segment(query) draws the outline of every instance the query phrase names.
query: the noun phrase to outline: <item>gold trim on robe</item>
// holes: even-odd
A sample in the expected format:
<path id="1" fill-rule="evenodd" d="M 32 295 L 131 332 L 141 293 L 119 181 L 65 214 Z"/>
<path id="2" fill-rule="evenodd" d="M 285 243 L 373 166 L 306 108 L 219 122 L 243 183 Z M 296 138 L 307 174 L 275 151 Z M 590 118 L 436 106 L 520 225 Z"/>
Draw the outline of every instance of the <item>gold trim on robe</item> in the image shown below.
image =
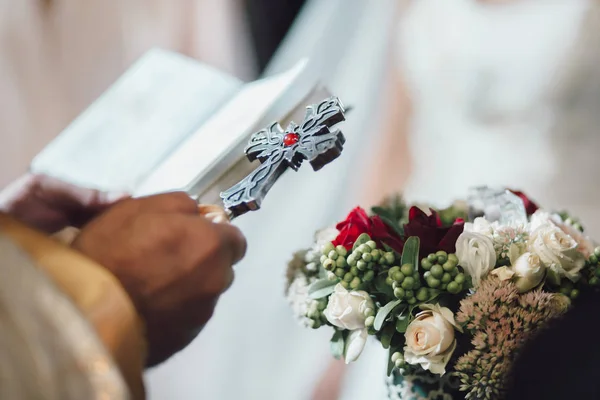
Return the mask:
<path id="1" fill-rule="evenodd" d="M 132 302 L 118 280 L 106 269 L 55 239 L 50 238 L 18 222 L 4 214 L 0 213 L 0 235 L 5 235 L 28 254 L 36 263 L 39 268 L 48 275 L 60 290 L 69 297 L 96 331 L 99 338 L 113 358 L 129 388 L 133 399 L 145 399 L 145 394 L 142 376 L 145 364 L 146 348 L 142 322 Z"/>

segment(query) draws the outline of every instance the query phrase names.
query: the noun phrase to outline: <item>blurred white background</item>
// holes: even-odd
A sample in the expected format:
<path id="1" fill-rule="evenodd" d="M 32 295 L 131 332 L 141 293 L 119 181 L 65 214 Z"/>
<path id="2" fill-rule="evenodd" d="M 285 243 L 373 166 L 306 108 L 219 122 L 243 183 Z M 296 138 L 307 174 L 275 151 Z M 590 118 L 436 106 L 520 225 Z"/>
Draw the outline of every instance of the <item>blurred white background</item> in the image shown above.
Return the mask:
<path id="1" fill-rule="evenodd" d="M 353 109 L 342 129 L 348 138 L 343 157 L 315 175 L 308 167 L 286 175 L 270 193 L 261 211 L 244 217 L 238 223 L 250 241 L 248 256 L 237 268 L 236 284 L 224 295 L 211 322 L 190 347 L 146 375 L 150 399 L 372 399 L 383 394 L 384 355 L 374 347 L 347 370 L 330 361 L 328 349 L 329 330 L 309 331 L 298 326 L 284 300 L 283 287 L 285 266 L 294 251 L 311 243 L 313 231 L 341 219 L 356 203 L 368 207 L 388 193 L 403 190 L 409 199 L 446 203 L 465 194 L 469 186 L 481 184 L 503 185 L 524 190 L 544 206 L 570 209 L 596 237 L 600 237 L 600 195 L 594 178 L 600 169 L 597 100 L 600 90 L 599 2 L 595 0 L 289 0 L 94 0 L 0 0 L 0 188 L 24 172 L 32 157 L 149 48 L 157 46 L 178 51 L 246 80 L 287 70 L 301 57 L 310 56 L 312 72 Z M 313 396 L 314 387 L 330 388 Z M 340 395 L 336 389 L 345 382 Z"/>

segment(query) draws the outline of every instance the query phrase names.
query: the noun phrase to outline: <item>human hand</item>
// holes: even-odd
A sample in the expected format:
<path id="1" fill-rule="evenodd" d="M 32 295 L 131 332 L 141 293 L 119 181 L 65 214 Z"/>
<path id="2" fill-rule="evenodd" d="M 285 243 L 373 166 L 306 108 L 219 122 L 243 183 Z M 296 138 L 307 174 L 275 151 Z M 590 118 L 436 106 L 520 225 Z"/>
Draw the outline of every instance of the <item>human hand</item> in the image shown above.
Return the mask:
<path id="1" fill-rule="evenodd" d="M 41 175 L 26 174 L 0 192 L 0 209 L 17 219 L 31 226 L 48 233 L 53 233 L 69 226 L 78 227 L 84 224 L 117 201 L 126 197 L 126 195 L 119 193 L 110 194 L 91 189 L 82 188 L 65 183 L 57 179 Z"/>
<path id="2" fill-rule="evenodd" d="M 240 231 L 229 223 L 214 223 L 198 213 L 198 205 L 184 193 L 170 193 L 137 199 L 129 199 L 118 203 L 83 228 L 72 244 L 74 248 L 103 265 L 117 277 L 128 293 L 146 324 L 149 347 L 149 365 L 154 365 L 165 360 L 173 354 L 188 345 L 211 317 L 218 298 L 233 283 L 233 267 L 245 254 L 246 242 Z"/>

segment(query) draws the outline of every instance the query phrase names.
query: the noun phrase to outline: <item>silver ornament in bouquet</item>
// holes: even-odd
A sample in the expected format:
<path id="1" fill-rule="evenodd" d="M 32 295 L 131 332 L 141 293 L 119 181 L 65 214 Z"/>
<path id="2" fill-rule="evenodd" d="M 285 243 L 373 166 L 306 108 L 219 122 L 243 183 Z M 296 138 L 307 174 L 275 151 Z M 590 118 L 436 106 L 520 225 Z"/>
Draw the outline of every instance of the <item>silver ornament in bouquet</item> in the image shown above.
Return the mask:
<path id="1" fill-rule="evenodd" d="M 576 307 L 581 292 L 600 289 L 599 248 L 586 236 L 580 223 L 568 215 L 541 210 L 521 192 L 483 188 L 472 190 L 467 202 L 459 202 L 444 210 L 407 205 L 398 199 L 373 208 L 370 214 L 359 208 L 354 209 L 345 220 L 318 233 L 313 247 L 296 257 L 288 269 L 288 296 L 296 314 L 309 327 L 331 329 L 331 348 L 333 355 L 349 363 L 359 358 L 369 337 L 375 338 L 388 353 L 388 385 L 390 398 L 415 399 L 501 399 L 506 392 L 512 364 L 524 345 L 553 320 L 560 317 L 571 307 Z"/>

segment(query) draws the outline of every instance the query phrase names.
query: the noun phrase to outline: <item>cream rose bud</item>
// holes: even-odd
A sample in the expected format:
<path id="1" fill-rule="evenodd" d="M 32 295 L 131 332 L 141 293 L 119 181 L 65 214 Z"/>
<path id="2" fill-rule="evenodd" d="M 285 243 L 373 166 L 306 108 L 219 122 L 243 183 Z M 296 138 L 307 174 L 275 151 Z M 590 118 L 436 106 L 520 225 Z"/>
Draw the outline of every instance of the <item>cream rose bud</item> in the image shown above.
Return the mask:
<path id="1" fill-rule="evenodd" d="M 412 365 L 420 365 L 423 369 L 428 370 L 432 373 L 442 375 L 446 372 L 445 368 L 453 353 L 456 348 L 455 329 L 461 331 L 460 327 L 456 324 L 452 311 L 447 308 L 436 305 L 422 305 L 421 307 L 424 311 L 416 315 L 415 319 L 410 323 L 405 333 L 405 337 L 406 343 L 404 349 L 404 357 L 406 362 Z"/>
<path id="2" fill-rule="evenodd" d="M 513 269 L 505 266 L 501 266 L 503 267 L 496 268 L 491 271 L 491 274 L 498 277 L 501 281 L 511 280 L 514 277 L 515 273 Z"/>
<path id="3" fill-rule="evenodd" d="M 463 232 L 459 237 L 456 243 L 456 254 L 459 260 L 459 264 L 464 268 L 466 274 L 471 276 L 473 285 L 475 288 L 479 286 L 480 281 L 491 271 L 496 264 L 497 257 L 492 239 L 486 235 L 474 232 Z"/>
<path id="4" fill-rule="evenodd" d="M 585 258 L 582 253 L 577 250 L 578 244 L 574 239 L 557 226 L 549 223 L 538 227 L 531 235 L 529 241 L 529 250 L 537 255 L 546 268 L 550 269 L 560 276 L 575 281 L 579 278 L 579 273 L 585 263 Z"/>
<path id="5" fill-rule="evenodd" d="M 526 292 L 534 288 L 540 284 L 544 277 L 545 273 L 545 268 L 538 255 L 528 252 L 520 256 L 513 265 L 513 269 L 515 273 L 514 277 L 516 286 L 520 293 Z"/>
<path id="6" fill-rule="evenodd" d="M 348 336 L 345 342 L 344 359 L 345 363 L 348 364 L 357 360 L 361 354 L 366 344 L 368 336 L 368 332 L 366 328 L 362 329 L 358 329 L 351 332 Z"/>
<path id="7" fill-rule="evenodd" d="M 337 327 L 351 331 L 365 328 L 365 322 L 366 318 L 365 313 L 366 308 L 375 309 L 373 301 L 367 292 L 363 291 L 347 291 L 341 284 L 337 284 L 334 292 L 329 298 L 327 306 L 324 311 L 324 315 L 331 324 Z"/>

